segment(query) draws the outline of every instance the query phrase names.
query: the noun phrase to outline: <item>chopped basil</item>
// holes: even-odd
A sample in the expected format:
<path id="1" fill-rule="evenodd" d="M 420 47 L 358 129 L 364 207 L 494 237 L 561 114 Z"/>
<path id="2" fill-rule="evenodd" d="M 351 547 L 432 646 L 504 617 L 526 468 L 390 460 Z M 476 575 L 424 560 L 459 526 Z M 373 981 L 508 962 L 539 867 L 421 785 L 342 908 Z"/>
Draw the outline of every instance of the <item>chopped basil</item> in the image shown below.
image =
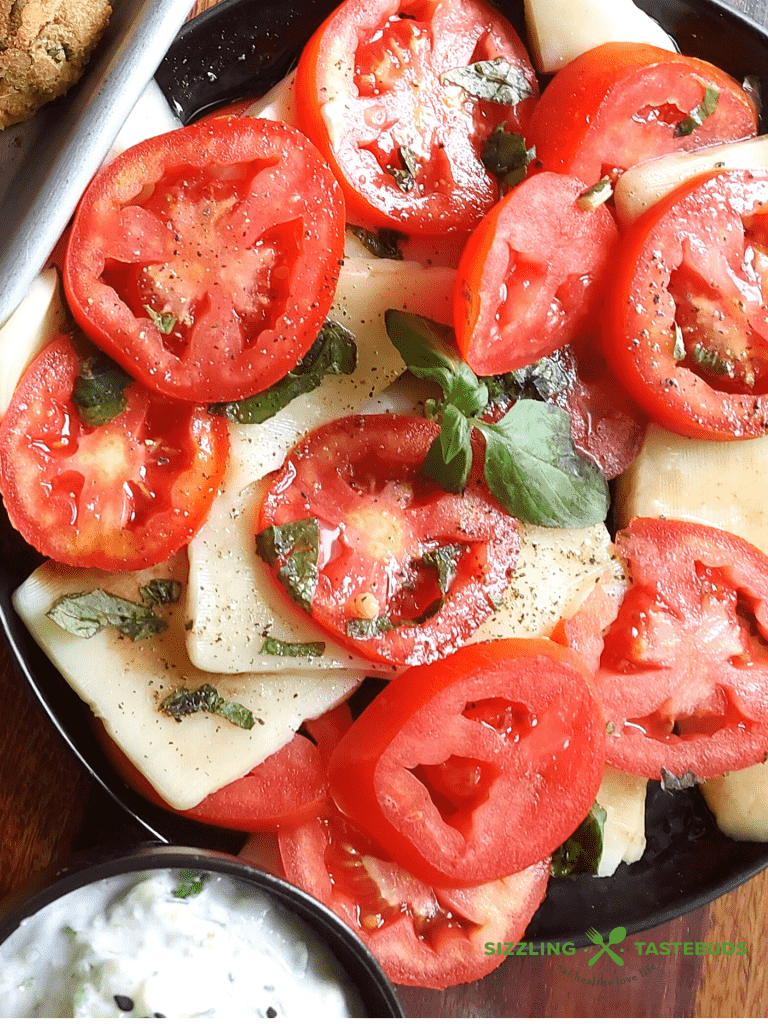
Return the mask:
<path id="1" fill-rule="evenodd" d="M 513 106 L 534 95 L 532 88 L 522 71 L 502 57 L 498 57 L 491 60 L 480 61 L 465 67 L 456 68 L 443 73 L 438 77 L 442 85 L 458 85 L 467 93 L 478 98 L 504 105 Z"/>
<path id="2" fill-rule="evenodd" d="M 706 86 L 701 104 L 690 112 L 688 116 L 678 123 L 674 132 L 674 137 L 680 137 L 687 136 L 693 133 L 695 129 L 701 126 L 706 118 L 714 114 L 717 108 L 720 91 L 710 86 Z"/>
<path id="3" fill-rule="evenodd" d="M 185 899 L 191 896 L 201 894 L 208 875 L 201 873 L 196 873 L 192 871 L 184 871 L 180 873 L 180 881 L 176 888 L 172 890 L 172 895 L 177 898 L 181 899 Z"/>
<path id="4" fill-rule="evenodd" d="M 321 641 L 304 643 L 289 642 L 270 637 L 266 637 L 260 649 L 260 653 L 277 656 L 298 657 L 317 657 L 322 656 L 325 650 L 325 643 Z"/>
<path id="5" fill-rule="evenodd" d="M 528 164 L 536 157 L 535 147 L 528 148 L 524 138 L 520 133 L 506 131 L 504 124 L 499 124 L 485 142 L 481 155 L 481 159 L 486 169 L 504 184 L 510 187 L 516 186 L 526 177 Z"/>
<path id="6" fill-rule="evenodd" d="M 438 586 L 442 594 L 447 594 L 456 574 L 459 562 L 466 549 L 462 544 L 449 544 L 435 549 L 423 555 L 420 560 L 421 564 L 428 568 L 435 568 L 438 578 Z"/>
<path id="7" fill-rule="evenodd" d="M 83 423 L 91 427 L 104 425 L 122 413 L 126 407 L 125 389 L 134 381 L 120 366 L 103 354 L 99 354 L 80 361 L 78 374 L 73 388 L 72 397 Z"/>
<path id="8" fill-rule="evenodd" d="M 413 619 L 405 619 L 393 622 L 390 617 L 386 616 L 377 617 L 372 619 L 356 619 L 348 620 L 346 626 L 346 634 L 357 639 L 370 639 L 383 633 L 402 627 L 411 627 L 421 625 L 436 615 L 443 606 L 444 600 L 440 598 L 431 604 L 420 615 Z"/>
<path id="9" fill-rule="evenodd" d="M 277 566 L 277 576 L 291 599 L 308 613 L 311 609 L 311 605 L 318 579 L 319 533 L 318 519 L 310 518 L 279 526 L 269 526 L 256 536 L 256 550 L 260 557 L 272 567 Z"/>
<path id="10" fill-rule="evenodd" d="M 413 314 L 389 310 L 385 317 L 388 334 L 411 371 L 440 385 L 445 400 L 433 406 L 434 417 L 441 422 L 441 433 L 430 448 L 422 470 L 448 491 L 459 492 L 465 488 L 472 462 L 471 431 L 477 428 L 486 440 L 484 475 L 490 490 L 507 512 L 535 525 L 558 527 L 587 527 L 605 519 L 609 502 L 607 483 L 594 464 L 577 453 L 570 434 L 570 415 L 556 406 L 521 398 L 498 423 L 488 423 L 478 418 L 491 400 L 488 383 L 478 379 L 451 344 L 450 329 Z M 533 379 L 550 378 L 546 387 L 561 389 L 566 382 L 550 363 L 541 374 L 532 370 Z"/>
<path id="11" fill-rule="evenodd" d="M 675 335 L 673 351 L 673 358 L 675 362 L 679 362 L 685 359 L 687 354 L 681 329 L 677 323 L 674 323 L 674 329 Z"/>
<path id="12" fill-rule="evenodd" d="M 152 580 L 145 586 L 140 589 L 141 596 L 145 604 L 150 606 L 177 603 L 181 595 L 182 586 L 180 581 L 166 578 L 157 578 Z"/>
<path id="13" fill-rule="evenodd" d="M 76 636 L 88 639 L 108 626 L 113 626 L 122 634 L 135 641 L 149 638 L 167 628 L 166 621 L 156 616 L 151 607 L 125 599 L 105 591 L 98 589 L 94 591 L 65 595 L 58 599 L 47 612 L 47 616 L 68 632 Z"/>
<path id="14" fill-rule="evenodd" d="M 660 785 L 662 790 L 666 792 L 678 792 L 695 786 L 704 781 L 700 778 L 690 769 L 686 771 L 678 777 L 662 766 L 660 774 Z"/>
<path id="15" fill-rule="evenodd" d="M 566 840 L 553 854 L 549 873 L 554 877 L 562 877 L 572 874 L 596 874 L 603 851 L 604 839 L 604 828 L 608 813 L 595 801 L 587 817 L 568 840 Z"/>
<path id="16" fill-rule="evenodd" d="M 696 342 L 691 351 L 691 356 L 694 362 L 705 371 L 715 375 L 733 377 L 735 373 L 735 367 L 733 361 L 724 357 L 716 350 L 707 348 L 702 342 Z"/>
<path id="17" fill-rule="evenodd" d="M 406 192 L 411 191 L 415 184 L 416 176 L 418 172 L 418 163 L 414 153 L 408 146 L 399 146 L 398 153 L 402 164 L 402 168 L 388 168 L 388 172 L 394 179 L 401 191 Z"/>
<path id="18" fill-rule="evenodd" d="M 395 229 L 382 227 L 375 232 L 369 231 L 362 227 L 354 225 L 347 225 L 347 229 L 376 257 L 397 260 L 403 260 L 403 254 L 400 248 L 400 243 L 408 240 L 408 236 Z"/>
<path id="19" fill-rule="evenodd" d="M 234 422 L 248 424 L 257 424 L 265 422 L 286 406 L 296 397 L 309 393 L 317 388 L 328 374 L 349 375 L 355 370 L 357 354 L 354 336 L 340 324 L 330 320 L 325 323 L 313 345 L 296 367 L 269 389 L 251 397 L 233 402 L 212 404 L 208 409 L 213 413 L 221 415 Z"/>
<path id="20" fill-rule="evenodd" d="M 604 177 L 581 193 L 576 200 L 576 205 L 585 212 L 592 212 L 609 200 L 613 194 L 613 187 L 609 177 Z"/>
<path id="21" fill-rule="evenodd" d="M 179 722 L 185 717 L 200 712 L 207 712 L 224 718 L 232 724 L 249 731 L 254 727 L 255 721 L 252 712 L 239 703 L 228 701 L 221 697 L 215 687 L 209 684 L 205 684 L 197 690 L 181 688 L 173 692 L 160 703 L 159 710 Z"/>
<path id="22" fill-rule="evenodd" d="M 522 368 L 498 376 L 479 378 L 487 386 L 491 403 L 506 398 L 529 398 L 547 401 L 566 389 L 572 381 L 563 360 L 562 349 Z"/>
<path id="23" fill-rule="evenodd" d="M 176 316 L 168 312 L 159 313 L 148 305 L 144 304 L 144 308 L 155 326 L 161 333 L 167 335 L 171 333 L 177 321 Z"/>

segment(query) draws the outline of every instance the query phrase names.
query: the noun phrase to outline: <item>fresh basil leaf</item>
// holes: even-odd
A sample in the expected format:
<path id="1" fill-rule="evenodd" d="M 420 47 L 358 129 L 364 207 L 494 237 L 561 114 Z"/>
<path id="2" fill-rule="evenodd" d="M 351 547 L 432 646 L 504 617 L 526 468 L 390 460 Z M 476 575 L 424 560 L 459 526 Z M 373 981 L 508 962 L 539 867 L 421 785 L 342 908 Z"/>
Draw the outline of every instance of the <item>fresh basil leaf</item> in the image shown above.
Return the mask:
<path id="1" fill-rule="evenodd" d="M 434 382 L 442 388 L 445 404 L 451 404 L 464 415 L 471 416 L 485 409 L 488 401 L 487 388 L 461 358 L 456 347 L 452 329 L 427 318 L 399 310 L 391 309 L 385 312 L 385 322 L 388 335 L 410 370 L 416 377 Z"/>
<path id="2" fill-rule="evenodd" d="M 161 333 L 167 335 L 171 333 L 177 321 L 176 315 L 166 312 L 160 313 L 156 311 L 148 305 L 144 303 L 144 308 L 155 326 Z"/>
<path id="3" fill-rule="evenodd" d="M 485 478 L 491 492 L 508 513 L 530 524 L 553 527 L 585 527 L 603 521 L 607 515 L 609 500 L 607 483 L 596 467 L 575 451 L 571 437 L 569 415 L 558 407 L 544 403 L 522 399 L 496 424 L 473 420 L 473 425 L 480 430 L 486 441 Z"/>
<path id="4" fill-rule="evenodd" d="M 422 555 L 420 561 L 423 566 L 435 569 L 438 577 L 438 586 L 442 594 L 447 594 L 456 575 L 459 562 L 466 549 L 462 544 L 449 544 L 435 549 Z"/>
<path id="5" fill-rule="evenodd" d="M 488 389 L 490 402 L 511 398 L 517 399 L 524 398 L 548 401 L 571 385 L 571 378 L 565 363 L 562 350 L 558 350 L 529 365 L 502 375 L 481 379 Z"/>
<path id="6" fill-rule="evenodd" d="M 343 326 L 333 321 L 326 321 L 313 345 L 296 367 L 269 389 L 251 397 L 234 402 L 210 404 L 209 409 L 212 413 L 222 415 L 234 423 L 257 424 L 265 422 L 286 406 L 295 398 L 315 390 L 328 374 L 349 375 L 355 370 L 357 353 L 354 336 Z"/>
<path id="7" fill-rule="evenodd" d="M 402 168 L 388 168 L 388 172 L 394 179 L 401 191 L 408 192 L 413 189 L 418 171 L 418 163 L 414 153 L 408 146 L 399 146 L 398 153 L 403 166 Z"/>
<path id="8" fill-rule="evenodd" d="M 272 567 L 277 566 L 277 576 L 291 599 L 308 613 L 311 609 L 311 605 L 318 579 L 319 535 L 319 524 L 317 519 L 311 518 L 279 526 L 270 526 L 256 536 L 256 552 Z"/>
<path id="9" fill-rule="evenodd" d="M 72 396 L 73 401 L 77 407 L 81 419 L 87 426 L 94 427 L 106 424 L 123 412 L 127 404 L 125 390 L 133 382 L 133 378 L 123 370 L 120 366 L 103 354 L 99 354 L 80 361 L 78 375 L 75 380 Z"/>
<path id="10" fill-rule="evenodd" d="M 521 183 L 526 176 L 528 165 L 536 157 L 536 149 L 527 147 L 525 139 L 520 133 L 507 131 L 503 124 L 499 124 L 487 139 L 481 153 L 481 159 L 486 169 L 504 184 L 512 188 Z"/>
<path id="11" fill-rule="evenodd" d="M 209 684 L 205 684 L 196 690 L 181 688 L 173 692 L 160 703 L 159 710 L 180 723 L 184 717 L 201 712 L 205 712 L 223 717 L 238 727 L 248 730 L 252 729 L 255 723 L 253 714 L 241 704 L 228 701 L 221 697 L 215 687 Z"/>
<path id="12" fill-rule="evenodd" d="M 370 639 L 381 634 L 401 627 L 418 626 L 432 618 L 439 612 L 445 602 L 440 598 L 431 604 L 420 615 L 413 619 L 405 619 L 394 622 L 387 616 L 383 616 L 372 619 L 356 619 L 348 620 L 346 624 L 346 634 L 357 639 Z"/>
<path id="13" fill-rule="evenodd" d="M 473 461 L 473 454 L 471 442 L 471 429 L 468 419 L 451 405 L 447 405 L 443 410 L 440 434 L 431 444 L 422 466 L 422 472 L 450 493 L 462 493 L 466 487 Z"/>
<path id="14" fill-rule="evenodd" d="M 613 194 L 613 187 L 609 177 L 604 177 L 581 193 L 576 200 L 576 205 L 582 210 L 586 212 L 592 212 L 609 200 Z"/>
<path id="15" fill-rule="evenodd" d="M 607 813 L 596 801 L 586 818 L 569 839 L 553 852 L 550 870 L 551 877 L 563 877 L 573 874 L 596 874 L 602 855 L 604 843 L 604 831 Z"/>
<path id="16" fill-rule="evenodd" d="M 198 873 L 191 871 L 184 871 L 179 873 L 180 881 L 176 888 L 172 890 L 172 895 L 179 899 L 185 899 L 191 896 L 197 895 L 202 891 L 208 876 L 202 873 Z"/>
<path id="17" fill-rule="evenodd" d="M 47 616 L 72 635 L 87 639 L 109 626 L 115 627 L 120 633 L 134 641 L 148 639 L 168 627 L 166 621 L 156 616 L 150 607 L 117 596 L 108 592 L 99 589 L 92 591 L 65 595 L 58 599 L 47 612 Z"/>
<path id="18" fill-rule="evenodd" d="M 691 351 L 691 357 L 696 364 L 704 370 L 714 375 L 733 377 L 735 373 L 735 365 L 733 360 L 724 357 L 715 349 L 710 349 L 701 342 L 696 342 Z"/>
<path id="19" fill-rule="evenodd" d="M 706 86 L 701 104 L 690 112 L 688 116 L 678 123 L 674 131 L 674 137 L 680 137 L 687 136 L 693 133 L 695 129 L 701 126 L 706 118 L 713 115 L 717 109 L 720 91 L 710 86 Z"/>
<path id="20" fill-rule="evenodd" d="M 182 586 L 180 581 L 166 578 L 157 578 L 152 580 L 145 586 L 140 589 L 141 596 L 145 604 L 150 606 L 177 603 L 181 595 Z"/>
<path id="21" fill-rule="evenodd" d="M 322 641 L 303 643 L 289 642 L 270 637 L 266 637 L 260 649 L 260 653 L 277 656 L 298 657 L 318 657 L 324 654 L 326 645 Z"/>
<path id="22" fill-rule="evenodd" d="M 408 240 L 408 236 L 395 229 L 382 227 L 373 233 L 360 226 L 348 224 L 347 228 L 354 236 L 358 238 L 368 251 L 376 257 L 397 260 L 403 260 L 403 254 L 400 248 L 400 243 Z"/>
<path id="23" fill-rule="evenodd" d="M 534 95 L 533 89 L 519 68 L 512 65 L 503 57 L 498 57 L 491 60 L 480 61 L 465 67 L 456 68 L 443 73 L 439 77 L 440 84 L 445 85 L 451 84 L 460 86 L 466 93 L 481 99 L 509 106 L 513 106 Z"/>
<path id="24" fill-rule="evenodd" d="M 660 786 L 663 791 L 670 792 L 677 792 L 694 787 L 704 781 L 700 778 L 690 769 L 685 772 L 680 776 L 677 776 L 662 766 L 660 773 Z"/>

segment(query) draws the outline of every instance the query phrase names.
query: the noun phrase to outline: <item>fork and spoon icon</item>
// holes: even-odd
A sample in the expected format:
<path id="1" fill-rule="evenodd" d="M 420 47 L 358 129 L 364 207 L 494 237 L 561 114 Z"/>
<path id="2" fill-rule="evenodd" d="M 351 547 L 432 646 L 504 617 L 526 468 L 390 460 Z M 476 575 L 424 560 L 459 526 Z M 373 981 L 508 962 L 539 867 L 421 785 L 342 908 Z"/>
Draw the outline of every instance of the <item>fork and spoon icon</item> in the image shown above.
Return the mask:
<path id="1" fill-rule="evenodd" d="M 624 940 L 627 936 L 627 931 L 625 927 L 621 926 L 617 926 L 610 931 L 607 942 L 604 941 L 601 935 L 596 929 L 591 927 L 587 929 L 585 934 L 593 944 L 601 947 L 597 953 L 588 961 L 588 966 L 593 966 L 605 951 L 618 966 L 623 966 L 624 962 L 617 952 L 609 947 Z"/>

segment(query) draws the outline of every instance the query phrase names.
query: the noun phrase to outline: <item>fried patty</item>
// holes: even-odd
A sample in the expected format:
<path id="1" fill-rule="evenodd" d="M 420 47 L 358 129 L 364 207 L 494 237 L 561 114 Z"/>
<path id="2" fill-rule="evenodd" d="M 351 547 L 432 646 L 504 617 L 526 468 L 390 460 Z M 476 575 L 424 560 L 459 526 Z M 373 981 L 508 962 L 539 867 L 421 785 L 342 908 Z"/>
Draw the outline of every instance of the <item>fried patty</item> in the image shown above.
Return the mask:
<path id="1" fill-rule="evenodd" d="M 81 76 L 93 50 L 107 25 L 112 9 L 108 0 L 0 0 L 0 129 L 28 119 L 44 104 L 64 94 Z"/>

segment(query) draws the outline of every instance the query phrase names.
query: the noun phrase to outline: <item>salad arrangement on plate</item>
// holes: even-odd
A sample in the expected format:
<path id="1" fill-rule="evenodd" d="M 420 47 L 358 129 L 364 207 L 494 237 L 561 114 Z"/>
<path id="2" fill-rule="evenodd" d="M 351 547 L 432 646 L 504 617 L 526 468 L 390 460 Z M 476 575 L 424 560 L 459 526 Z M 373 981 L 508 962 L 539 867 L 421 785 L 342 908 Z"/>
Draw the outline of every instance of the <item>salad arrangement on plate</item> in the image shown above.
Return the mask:
<path id="1" fill-rule="evenodd" d="M 749 472 L 758 473 L 766 425 L 764 385 L 767 174 L 753 91 L 712 66 L 659 45 L 658 27 L 640 19 L 638 40 L 605 42 L 565 61 L 541 47 L 540 11 L 529 9 L 539 71 L 565 64 L 541 93 L 532 62 L 510 24 L 483 0 L 345 1 L 313 36 L 293 76 L 243 115 L 227 114 L 142 142 L 103 168 L 84 195 L 67 240 L 62 272 L 71 328 L 48 343 L 22 376 L 0 424 L 0 486 L 12 523 L 48 560 L 18 592 L 15 605 L 38 641 L 95 713 L 109 754 L 142 795 L 190 817 L 247 831 L 276 830 L 285 875 L 331 906 L 367 941 L 395 981 L 439 988 L 484 976 L 502 961 L 486 947 L 518 938 L 544 895 L 550 870 L 607 872 L 640 855 L 646 778 L 674 789 L 763 762 L 768 748 L 765 601 L 768 561 L 738 519 L 702 513 L 695 495 L 666 522 L 643 491 L 663 445 L 668 460 L 694 451 L 703 465 L 724 444 L 741 448 Z M 382 681 L 355 719 L 346 700 L 370 676 Z M 615 477 L 617 536 L 604 526 Z"/>

